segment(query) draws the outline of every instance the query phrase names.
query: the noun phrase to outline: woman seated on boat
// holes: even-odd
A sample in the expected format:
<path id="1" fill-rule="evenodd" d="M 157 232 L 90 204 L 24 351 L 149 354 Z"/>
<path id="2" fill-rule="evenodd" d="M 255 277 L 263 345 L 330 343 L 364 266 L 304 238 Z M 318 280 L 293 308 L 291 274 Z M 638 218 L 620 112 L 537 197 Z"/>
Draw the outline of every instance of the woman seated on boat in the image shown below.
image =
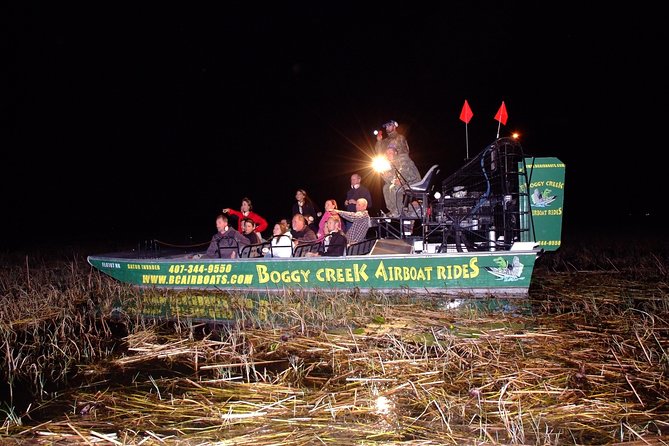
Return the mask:
<path id="1" fill-rule="evenodd" d="M 265 253 L 265 257 L 292 257 L 292 235 L 289 226 L 284 222 L 283 221 L 275 223 L 273 230 L 273 235 L 271 239 L 271 250 L 267 250 Z"/>
<path id="2" fill-rule="evenodd" d="M 329 199 L 325 201 L 324 207 L 325 211 L 322 216 L 319 222 L 318 227 L 317 238 L 321 239 L 328 233 L 326 229 L 326 224 L 329 218 L 333 214 L 330 210 L 335 209 L 338 207 L 335 199 Z"/>
<path id="3" fill-rule="evenodd" d="M 319 248 L 318 253 L 308 253 L 305 255 L 309 257 L 316 256 L 328 256 L 330 257 L 343 256 L 346 250 L 347 244 L 347 239 L 341 228 L 341 219 L 338 215 L 334 214 L 327 219 L 325 230 L 328 234 L 324 236 L 323 242 Z"/>
<path id="4" fill-rule="evenodd" d="M 228 220 L 227 216 L 221 214 L 216 217 L 216 225 L 218 232 L 213 235 L 209 246 L 202 258 L 237 258 L 239 254 L 239 247 L 244 246 L 249 244 L 249 240 L 236 230 L 228 225 Z"/>

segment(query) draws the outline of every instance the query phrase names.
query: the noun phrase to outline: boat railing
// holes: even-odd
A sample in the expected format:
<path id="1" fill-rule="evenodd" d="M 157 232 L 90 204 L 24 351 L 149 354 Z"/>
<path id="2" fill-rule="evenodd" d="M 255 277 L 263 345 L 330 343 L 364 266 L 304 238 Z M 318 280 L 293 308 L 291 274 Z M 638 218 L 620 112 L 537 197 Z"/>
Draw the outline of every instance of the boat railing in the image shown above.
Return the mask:
<path id="1" fill-rule="evenodd" d="M 323 240 L 317 240 L 312 242 L 301 242 L 294 248 L 293 253 L 293 257 L 307 257 L 310 252 L 314 254 L 318 253 L 323 244 Z"/>
<path id="2" fill-rule="evenodd" d="M 346 253 L 347 256 L 362 255 L 366 255 L 370 253 L 376 244 L 379 239 L 377 236 L 373 238 L 366 239 L 359 242 L 353 243 L 347 246 Z"/>
<path id="3" fill-rule="evenodd" d="M 232 238 L 222 238 L 217 241 L 217 250 L 216 254 L 218 258 L 234 258 L 240 256 L 240 247 L 238 242 Z"/>
<path id="4" fill-rule="evenodd" d="M 261 257 L 265 256 L 265 253 L 272 249 L 270 241 L 265 241 L 260 243 L 246 245 L 241 248 L 239 254 L 239 258 L 254 258 Z"/>

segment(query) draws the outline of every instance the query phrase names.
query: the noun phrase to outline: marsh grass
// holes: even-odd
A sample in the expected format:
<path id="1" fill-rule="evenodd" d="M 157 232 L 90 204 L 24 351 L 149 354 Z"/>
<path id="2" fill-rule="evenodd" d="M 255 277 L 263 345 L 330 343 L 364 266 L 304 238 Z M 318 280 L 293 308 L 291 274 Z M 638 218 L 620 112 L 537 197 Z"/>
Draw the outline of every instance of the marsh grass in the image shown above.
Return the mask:
<path id="1" fill-rule="evenodd" d="M 619 272 L 624 273 L 627 278 L 633 280 L 660 279 L 666 281 L 668 272 L 669 258 L 669 239 L 664 234 L 651 231 L 641 237 L 638 232 L 627 233 L 621 230 L 613 233 L 609 231 L 597 232 L 587 232 L 574 236 L 558 250 L 549 254 L 538 265 L 551 271 L 564 272 L 599 272 L 608 273 Z"/>
<path id="2" fill-rule="evenodd" d="M 235 322 L 215 325 L 184 319 L 170 321 L 146 320 L 114 310 L 120 301 L 141 301 L 143 294 L 97 274 L 79 259 L 53 263 L 21 261 L 3 269 L 0 285 L 2 294 L 2 370 L 10 385 L 2 432 L 5 441 L 53 444 L 216 444 L 220 445 L 395 444 L 630 444 L 668 444 L 669 438 L 669 301 L 666 274 L 667 256 L 663 247 L 625 251 L 605 246 L 601 252 L 568 247 L 540 259 L 528 299 L 508 302 L 491 298 L 473 301 L 405 293 L 357 295 L 289 292 L 270 298 L 265 318 L 239 307 Z M 31 400 L 19 404 L 10 392 L 20 387 L 31 390 Z"/>

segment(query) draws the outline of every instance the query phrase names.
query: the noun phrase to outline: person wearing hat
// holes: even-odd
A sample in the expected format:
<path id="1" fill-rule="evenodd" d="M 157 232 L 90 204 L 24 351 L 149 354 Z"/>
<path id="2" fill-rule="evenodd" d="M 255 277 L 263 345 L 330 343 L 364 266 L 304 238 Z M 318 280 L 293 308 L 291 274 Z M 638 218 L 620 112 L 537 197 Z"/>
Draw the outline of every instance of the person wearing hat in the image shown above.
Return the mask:
<path id="1" fill-rule="evenodd" d="M 398 125 L 397 121 L 391 120 L 383 124 L 387 136 L 384 139 L 382 132 L 377 132 L 377 138 L 376 147 L 377 154 L 384 155 L 389 148 L 394 149 L 397 154 L 401 156 L 406 154 L 408 156 L 409 152 L 409 148 L 407 140 L 403 134 L 397 132 Z"/>
<path id="2" fill-rule="evenodd" d="M 384 181 L 383 190 L 384 201 L 388 210 L 388 216 L 395 218 L 399 217 L 407 212 L 404 208 L 405 192 L 410 185 L 420 180 L 421 176 L 413 161 L 406 154 L 399 156 L 394 148 L 388 148 L 385 155 L 386 159 L 390 162 L 392 169 L 382 173 L 382 177 Z"/>
<path id="3" fill-rule="evenodd" d="M 376 149 L 380 155 L 385 156 L 391 163 L 394 168 L 383 174 L 384 183 L 383 188 L 384 201 L 390 217 L 399 217 L 404 211 L 404 203 L 405 191 L 409 185 L 420 180 L 421 176 L 415 164 L 409 155 L 409 147 L 406 138 L 401 134 L 397 132 L 398 123 L 393 120 L 386 122 L 383 126 L 388 136 L 384 138 L 380 131 L 377 135 Z"/>

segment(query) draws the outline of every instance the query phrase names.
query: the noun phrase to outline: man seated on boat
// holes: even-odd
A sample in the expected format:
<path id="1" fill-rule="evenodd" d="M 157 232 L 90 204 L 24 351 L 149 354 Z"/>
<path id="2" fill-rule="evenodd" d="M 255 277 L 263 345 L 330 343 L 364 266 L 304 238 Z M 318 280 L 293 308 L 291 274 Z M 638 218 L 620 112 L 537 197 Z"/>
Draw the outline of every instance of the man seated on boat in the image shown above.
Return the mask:
<path id="1" fill-rule="evenodd" d="M 218 232 L 213 235 L 209 246 L 202 258 L 237 258 L 239 255 L 239 248 L 249 244 L 249 240 L 236 230 L 228 225 L 228 220 L 227 215 L 219 214 L 216 219 L 216 225 Z"/>
<path id="2" fill-rule="evenodd" d="M 367 209 L 368 203 L 365 198 L 359 198 L 356 202 L 356 211 L 354 212 L 335 209 L 331 211 L 337 214 L 344 219 L 352 222 L 351 226 L 345 234 L 349 244 L 356 243 L 366 239 L 367 233 L 371 225 L 371 220 Z"/>
<path id="3" fill-rule="evenodd" d="M 341 229 L 341 218 L 337 215 L 333 213 L 326 222 L 325 229 L 326 234 L 323 239 L 323 241 L 317 253 L 308 253 L 305 255 L 309 257 L 316 256 L 331 256 L 329 257 L 343 256 L 346 250 L 347 244 L 347 239 L 344 233 Z"/>
<path id="4" fill-rule="evenodd" d="M 317 236 L 315 232 L 308 226 L 308 222 L 306 217 L 303 214 L 297 213 L 292 217 L 292 227 L 291 232 L 293 239 L 293 244 L 296 248 L 300 243 L 309 243 L 317 240 Z"/>

